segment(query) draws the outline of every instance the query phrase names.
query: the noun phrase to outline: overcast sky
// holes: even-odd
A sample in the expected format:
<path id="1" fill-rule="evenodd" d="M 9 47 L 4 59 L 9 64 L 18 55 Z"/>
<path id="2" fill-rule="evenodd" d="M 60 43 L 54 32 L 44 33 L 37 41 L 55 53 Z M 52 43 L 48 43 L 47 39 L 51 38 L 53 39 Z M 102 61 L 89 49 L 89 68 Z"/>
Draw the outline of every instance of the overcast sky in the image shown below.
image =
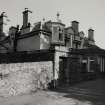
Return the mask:
<path id="1" fill-rule="evenodd" d="M 43 19 L 43 16 L 46 20 L 55 20 L 57 12 L 60 12 L 60 18 L 64 24 L 65 23 L 67 26 L 71 25 L 71 21 L 76 20 L 79 22 L 79 29 L 80 31 L 83 30 L 87 37 L 87 32 L 90 27 L 94 29 L 95 31 L 94 35 L 96 42 L 97 45 L 105 49 L 105 0 L 0 0 L 0 13 L 3 11 L 5 11 L 8 17 L 11 21 L 6 23 L 8 24 L 7 26 L 13 25 L 22 24 L 22 12 L 26 7 L 30 9 L 30 10 L 34 13 L 30 14 L 30 22 L 34 23 Z"/>

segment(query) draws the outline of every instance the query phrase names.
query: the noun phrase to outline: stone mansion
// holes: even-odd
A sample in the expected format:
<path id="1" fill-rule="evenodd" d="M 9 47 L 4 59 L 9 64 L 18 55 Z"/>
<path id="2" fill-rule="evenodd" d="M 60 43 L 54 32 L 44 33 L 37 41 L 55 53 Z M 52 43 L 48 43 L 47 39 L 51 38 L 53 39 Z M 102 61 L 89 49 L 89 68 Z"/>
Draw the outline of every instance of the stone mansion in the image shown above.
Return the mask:
<path id="1" fill-rule="evenodd" d="M 20 67 L 15 65 L 20 63 L 21 67 L 27 63 L 35 63 L 35 68 L 34 65 L 29 65 L 29 67 L 25 67 L 30 69 L 32 67 L 36 69 L 34 70 L 40 71 L 44 66 L 49 72 L 50 70 L 50 81 L 61 81 L 65 83 L 69 82 L 70 84 L 71 80 L 75 81 L 77 77 L 81 80 L 83 76 L 87 74 L 88 73 L 92 73 L 92 75 L 98 73 L 104 72 L 105 70 L 105 50 L 98 47 L 95 43 L 94 34 L 94 30 L 89 28 L 87 38 L 84 32 L 79 30 L 79 22 L 77 21 L 72 21 L 70 26 L 67 27 L 60 19 L 59 17 L 60 13 L 57 13 L 57 17 L 56 21 L 45 21 L 45 19 L 43 19 L 43 21 L 36 22 L 33 27 L 31 27 L 31 23 L 29 22 L 28 15 L 31 11 L 26 8 L 23 12 L 23 22 L 22 26 L 17 25 L 16 27 L 12 25 L 9 29 L 8 35 L 5 35 L 4 28 L 5 27 L 4 23 L 5 13 L 1 13 L 0 18 L 0 59 L 1 77 L 6 74 L 11 73 L 11 68 L 9 72 L 6 68 L 11 67 L 15 68 L 14 73 L 16 69 L 17 66 L 17 72 Z M 5 65 L 5 74 L 3 71 L 4 63 Z M 10 66 L 11 64 L 16 66 Z M 38 69 L 37 65 L 39 65 Z M 53 84 L 56 85 L 56 83 Z"/>

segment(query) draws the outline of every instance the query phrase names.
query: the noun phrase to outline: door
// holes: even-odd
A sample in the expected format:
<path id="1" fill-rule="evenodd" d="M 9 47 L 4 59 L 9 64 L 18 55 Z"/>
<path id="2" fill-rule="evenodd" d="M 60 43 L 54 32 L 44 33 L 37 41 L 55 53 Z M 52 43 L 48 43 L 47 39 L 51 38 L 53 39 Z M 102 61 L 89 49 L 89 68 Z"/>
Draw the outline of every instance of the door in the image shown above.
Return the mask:
<path id="1" fill-rule="evenodd" d="M 59 84 L 61 85 L 66 82 L 66 70 L 65 72 L 67 65 L 67 59 L 64 57 L 60 57 L 59 60 Z"/>

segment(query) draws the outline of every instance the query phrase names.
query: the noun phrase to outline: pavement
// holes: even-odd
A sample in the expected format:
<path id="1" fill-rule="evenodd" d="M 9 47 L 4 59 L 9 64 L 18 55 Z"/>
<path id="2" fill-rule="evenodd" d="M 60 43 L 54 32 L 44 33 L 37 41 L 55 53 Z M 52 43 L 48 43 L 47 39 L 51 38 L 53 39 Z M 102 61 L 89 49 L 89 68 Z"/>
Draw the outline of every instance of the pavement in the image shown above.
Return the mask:
<path id="1" fill-rule="evenodd" d="M 97 79 L 97 80 L 88 81 L 83 83 L 79 83 L 71 86 L 65 87 L 60 87 L 59 92 L 56 88 L 56 91 L 52 91 L 48 90 L 45 91 L 39 90 L 33 93 L 29 94 L 25 94 L 16 96 L 7 97 L 3 98 L 5 97 L 0 97 L 0 105 L 105 105 L 105 100 L 104 102 L 105 95 L 104 97 L 105 93 L 105 80 L 101 79 Z"/>
<path id="2" fill-rule="evenodd" d="M 0 98 L 0 105 L 77 105 L 77 103 L 78 101 L 71 98 L 67 98 L 62 96 L 65 94 L 49 91 L 37 91 L 36 93 L 23 95 L 19 96 L 10 97 L 6 98 Z"/>

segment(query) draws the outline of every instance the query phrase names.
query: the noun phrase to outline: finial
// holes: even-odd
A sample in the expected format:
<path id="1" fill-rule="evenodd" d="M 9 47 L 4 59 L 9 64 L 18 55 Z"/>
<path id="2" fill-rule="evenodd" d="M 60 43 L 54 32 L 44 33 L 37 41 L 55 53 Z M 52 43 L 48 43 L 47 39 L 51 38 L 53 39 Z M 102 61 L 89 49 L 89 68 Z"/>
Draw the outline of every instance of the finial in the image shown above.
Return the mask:
<path id="1" fill-rule="evenodd" d="M 57 12 L 57 18 L 59 18 L 60 14 L 61 13 Z"/>
<path id="2" fill-rule="evenodd" d="M 60 17 L 60 13 L 58 11 L 57 14 L 57 22 L 60 22 L 61 24 L 61 21 L 59 17 Z"/>

